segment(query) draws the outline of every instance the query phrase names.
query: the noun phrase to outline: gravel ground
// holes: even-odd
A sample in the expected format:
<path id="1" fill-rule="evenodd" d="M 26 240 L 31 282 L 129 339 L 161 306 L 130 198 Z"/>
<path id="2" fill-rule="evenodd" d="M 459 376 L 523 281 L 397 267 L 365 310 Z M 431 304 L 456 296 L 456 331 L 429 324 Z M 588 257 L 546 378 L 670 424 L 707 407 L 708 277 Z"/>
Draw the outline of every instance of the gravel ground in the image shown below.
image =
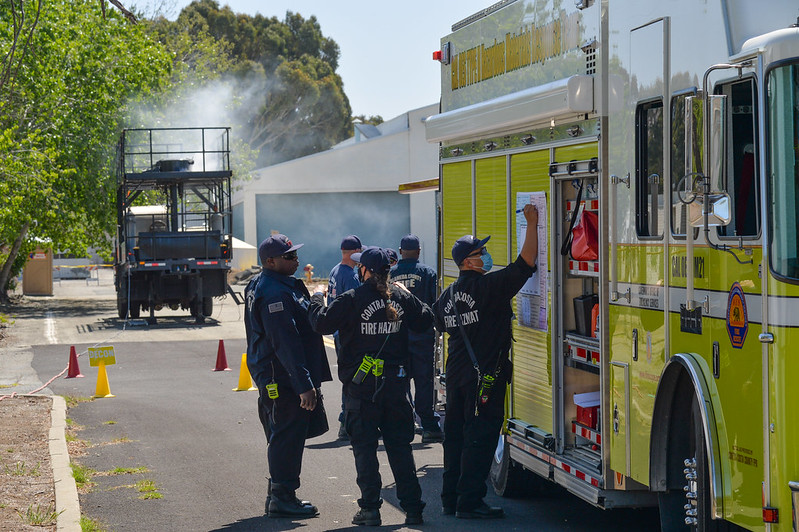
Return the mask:
<path id="1" fill-rule="evenodd" d="M 51 397 L 1 395 L 0 404 L 0 531 L 56 531 L 55 494 L 48 442 L 48 436 L 51 423 Z M 3 389 L 0 393 L 6 394 L 9 389 Z"/>

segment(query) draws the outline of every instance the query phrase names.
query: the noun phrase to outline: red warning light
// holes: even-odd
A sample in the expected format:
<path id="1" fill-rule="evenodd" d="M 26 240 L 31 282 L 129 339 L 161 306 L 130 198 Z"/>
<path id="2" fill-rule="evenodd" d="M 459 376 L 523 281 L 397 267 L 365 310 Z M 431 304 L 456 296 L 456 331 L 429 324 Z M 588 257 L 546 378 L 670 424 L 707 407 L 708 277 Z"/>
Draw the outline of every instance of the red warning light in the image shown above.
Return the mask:
<path id="1" fill-rule="evenodd" d="M 440 50 L 436 51 L 434 51 L 432 55 L 433 56 L 433 60 L 439 61 L 439 63 L 442 59 L 442 51 Z"/>

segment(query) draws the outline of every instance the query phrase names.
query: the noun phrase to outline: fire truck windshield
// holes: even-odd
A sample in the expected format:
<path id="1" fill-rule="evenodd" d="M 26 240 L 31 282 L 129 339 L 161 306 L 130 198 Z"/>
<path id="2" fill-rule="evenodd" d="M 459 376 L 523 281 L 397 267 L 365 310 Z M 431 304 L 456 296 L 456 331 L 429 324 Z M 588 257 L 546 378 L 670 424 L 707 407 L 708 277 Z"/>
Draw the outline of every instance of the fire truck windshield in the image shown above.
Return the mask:
<path id="1" fill-rule="evenodd" d="M 772 69 L 768 75 L 767 85 L 768 99 L 768 149 L 770 208 L 770 262 L 772 270 L 777 276 L 799 280 L 799 65 L 795 62 Z"/>

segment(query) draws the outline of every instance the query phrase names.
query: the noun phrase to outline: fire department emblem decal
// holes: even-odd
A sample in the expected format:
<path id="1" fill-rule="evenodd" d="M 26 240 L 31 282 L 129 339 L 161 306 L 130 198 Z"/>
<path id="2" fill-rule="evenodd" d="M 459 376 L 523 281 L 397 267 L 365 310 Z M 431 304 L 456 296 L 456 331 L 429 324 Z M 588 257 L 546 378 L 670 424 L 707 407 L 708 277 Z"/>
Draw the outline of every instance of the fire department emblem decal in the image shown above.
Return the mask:
<path id="1" fill-rule="evenodd" d="M 726 319 L 728 332 L 732 346 L 739 349 L 743 347 L 748 329 L 748 318 L 744 293 L 739 283 L 735 282 L 732 286 L 729 294 Z"/>

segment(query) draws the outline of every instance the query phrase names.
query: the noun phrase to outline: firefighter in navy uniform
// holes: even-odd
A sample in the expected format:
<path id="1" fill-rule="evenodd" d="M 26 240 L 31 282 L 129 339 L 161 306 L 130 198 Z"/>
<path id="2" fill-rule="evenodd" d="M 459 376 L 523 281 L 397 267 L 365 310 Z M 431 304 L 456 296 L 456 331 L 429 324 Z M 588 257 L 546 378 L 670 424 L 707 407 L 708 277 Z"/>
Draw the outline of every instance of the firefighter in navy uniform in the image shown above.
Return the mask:
<path id="1" fill-rule="evenodd" d="M 422 443 L 443 442 L 443 435 L 439 423 L 439 417 L 434 408 L 434 373 L 433 369 L 435 336 L 432 328 L 420 333 L 409 331 L 409 348 L 411 360 L 409 374 L 414 383 L 415 392 L 414 399 L 414 409 L 419 419 L 422 430 Z M 424 303 L 431 305 L 435 302 L 437 293 L 437 275 L 434 269 L 419 262 L 421 247 L 417 235 L 409 234 L 402 238 L 400 244 L 400 260 L 391 268 L 391 279 L 404 285 L 412 293 Z"/>
<path id="2" fill-rule="evenodd" d="M 338 329 L 341 347 L 338 360 L 338 375 L 343 384 L 343 400 L 345 407 L 345 422 L 352 446 L 361 496 L 358 502 L 360 509 L 353 518 L 352 524 L 375 526 L 381 524 L 380 514 L 382 485 L 377 454 L 378 441 L 381 435 L 397 487 L 397 496 L 406 515 L 406 524 L 421 524 L 424 505 L 411 448 L 414 431 L 413 411 L 407 397 L 408 329 L 423 331 L 430 327 L 433 315 L 428 307 L 400 285 L 388 282 L 389 258 L 384 249 L 374 247 L 354 256 L 363 285 L 340 296 L 325 307 L 322 293 L 314 293 L 309 310 L 311 324 L 316 332 L 326 334 Z"/>
<path id="3" fill-rule="evenodd" d="M 481 239 L 468 235 L 457 240 L 452 249 L 452 257 L 460 271 L 458 279 L 442 293 L 433 308 L 437 330 L 449 333 L 446 371 L 447 399 L 444 429 L 444 463 L 442 497 L 443 512 L 457 517 L 482 519 L 504 517 L 502 508 L 488 506 L 483 500 L 487 492 L 486 481 L 504 418 L 505 394 L 512 370 L 508 355 L 511 343 L 512 299 L 536 269 L 538 211 L 529 203 L 524 209 L 527 228 L 520 255 L 512 264 L 492 273 L 492 260 L 484 246 L 491 236 Z"/>
<path id="4" fill-rule="evenodd" d="M 341 242 L 340 247 L 342 257 L 341 261 L 330 270 L 327 293 L 330 298 L 334 299 L 351 289 L 357 288 L 360 284 L 355 262 L 351 258 L 353 254 L 362 251 L 362 244 L 360 238 L 355 234 L 344 237 Z M 344 423 L 344 407 L 342 403 L 338 419 L 340 423 L 337 439 L 341 440 L 349 440 Z M 338 337 L 338 332 L 334 332 L 334 343 L 337 356 L 340 349 L 340 345 Z"/>
<path id="5" fill-rule="evenodd" d="M 268 443 L 267 456 L 270 478 L 266 508 L 269 517 L 312 517 L 319 514 L 317 508 L 308 502 L 299 500 L 294 493 L 299 488 L 302 457 L 312 411 L 316 406 L 322 382 L 332 380 L 322 337 L 312 330 L 307 313 L 310 297 L 304 282 L 293 277 L 299 265 L 297 251 L 303 244 L 293 245 L 285 235 L 278 234 L 265 239 L 258 248 L 263 269 L 261 274 L 249 283 L 245 291 L 246 302 L 245 323 L 248 344 L 247 365 L 259 391 L 258 408 Z"/>

